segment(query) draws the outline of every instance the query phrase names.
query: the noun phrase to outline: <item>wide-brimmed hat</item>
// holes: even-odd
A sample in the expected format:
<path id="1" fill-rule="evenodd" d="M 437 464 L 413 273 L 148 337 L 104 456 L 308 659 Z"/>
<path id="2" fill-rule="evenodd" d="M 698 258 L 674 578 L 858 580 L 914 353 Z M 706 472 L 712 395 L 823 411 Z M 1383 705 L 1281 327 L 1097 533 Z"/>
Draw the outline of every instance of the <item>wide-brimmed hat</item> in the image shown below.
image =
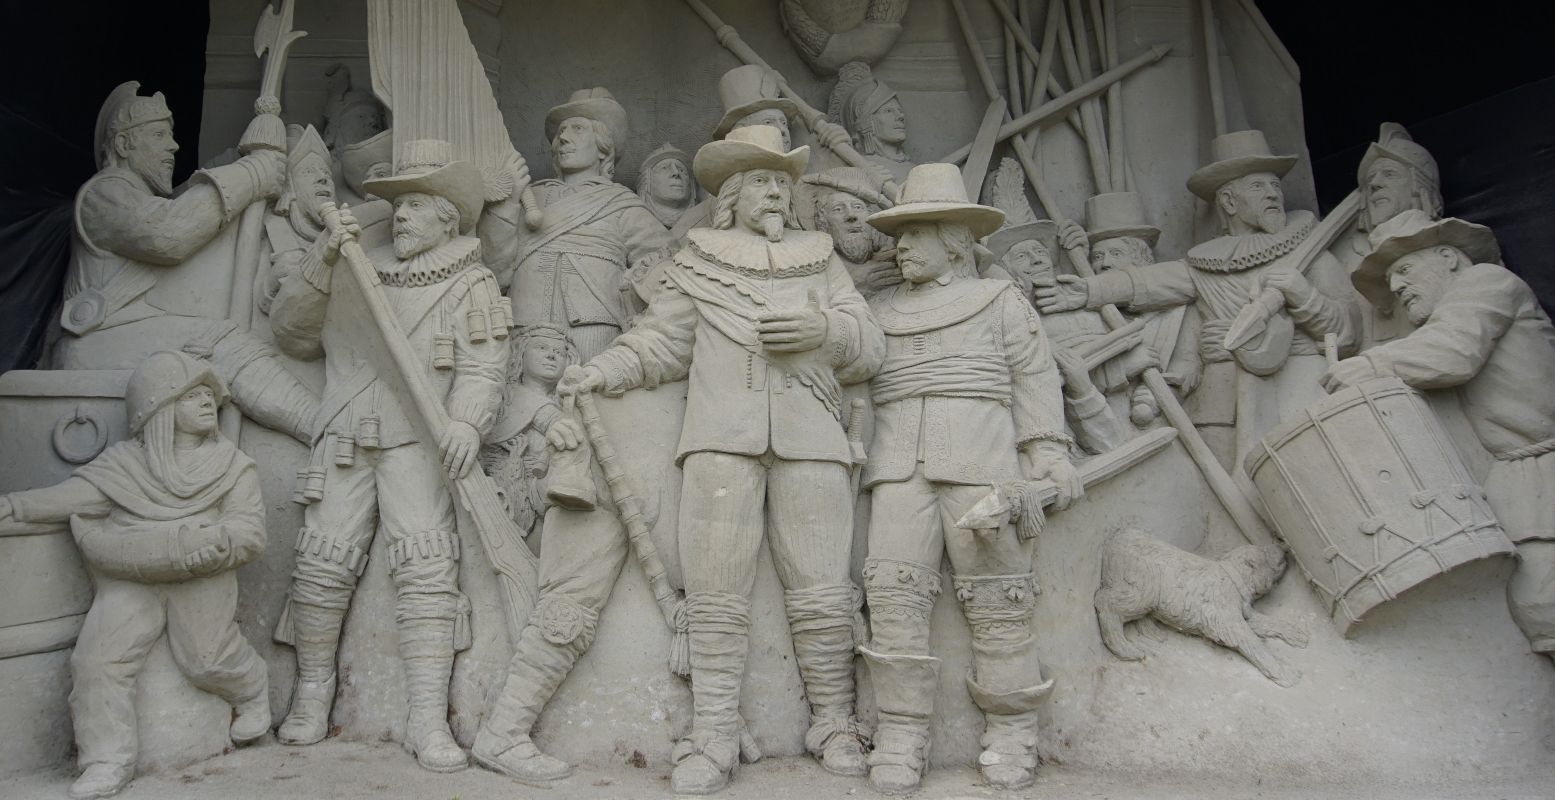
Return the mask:
<path id="1" fill-rule="evenodd" d="M 799 180 L 808 161 L 809 146 L 802 146 L 787 152 L 783 152 L 781 132 L 769 126 L 758 125 L 734 129 L 727 134 L 723 140 L 711 142 L 698 149 L 693 161 L 693 171 L 700 185 L 711 194 L 717 194 L 726 180 L 737 173 L 757 169 L 772 169 L 787 172 L 795 181 Z"/>
<path id="2" fill-rule="evenodd" d="M 1439 166 L 1427 149 L 1415 142 L 1404 127 L 1396 123 L 1386 122 L 1381 125 L 1377 141 L 1370 145 L 1363 156 L 1357 170 L 1358 184 L 1365 185 L 1367 172 L 1375 161 L 1382 158 L 1392 159 L 1419 171 L 1434 187 L 1440 184 Z"/>
<path id="3" fill-rule="evenodd" d="M 974 238 L 981 238 L 997 230 L 1005 218 L 1004 212 L 996 208 L 969 202 L 960 170 L 953 164 L 931 163 L 913 167 L 907 176 L 893 208 L 875 213 L 867 219 L 870 224 L 888 235 L 896 236 L 904 225 L 914 222 L 944 222 L 965 224 L 970 228 Z"/>
<path id="4" fill-rule="evenodd" d="M 393 163 L 393 147 L 392 130 L 385 130 L 365 140 L 344 146 L 340 152 L 342 177 L 350 188 L 359 193 L 363 192 L 363 186 L 368 170 L 377 163 Z"/>
<path id="5" fill-rule="evenodd" d="M 365 191 L 391 202 L 402 193 L 419 192 L 444 197 L 453 203 L 460 213 L 459 229 L 462 234 L 473 230 L 484 203 L 484 190 L 481 172 L 472 162 L 452 159 L 452 144 L 443 140 L 415 140 L 405 144 L 400 154 L 396 172 L 394 176 L 364 181 L 363 187 Z"/>
<path id="6" fill-rule="evenodd" d="M 1359 292 L 1379 308 L 1391 308 L 1395 299 L 1387 280 L 1387 270 L 1398 259 L 1420 250 L 1438 246 L 1450 246 L 1459 249 L 1474 263 L 1500 263 L 1499 245 L 1488 227 L 1456 218 L 1433 221 L 1426 212 L 1412 209 L 1401 213 L 1373 229 L 1368 235 L 1374 251 L 1365 257 L 1351 276 L 1352 282 Z"/>
<path id="7" fill-rule="evenodd" d="M 574 91 L 568 101 L 549 110 L 544 120 L 546 140 L 553 141 L 562 122 L 569 118 L 580 117 L 603 123 L 610 132 L 617 158 L 628 144 L 630 129 L 627 113 L 608 90 L 602 87 Z"/>
<path id="8" fill-rule="evenodd" d="M 1057 225 L 1050 220 L 1039 220 L 1032 222 L 1015 225 L 1003 228 L 988 236 L 984 242 L 995 260 L 1001 260 L 1015 244 L 1025 241 L 1035 240 L 1044 245 L 1056 265 L 1058 254 L 1057 246 L 1058 232 Z"/>
<path id="9" fill-rule="evenodd" d="M 1197 196 L 1207 201 L 1212 201 L 1216 191 L 1228 181 L 1248 175 L 1265 172 L 1284 177 L 1294 166 L 1299 158 L 1294 155 L 1272 155 L 1263 131 L 1245 130 L 1220 135 L 1213 140 L 1211 146 L 1212 162 L 1193 172 L 1186 185 Z"/>
<path id="10" fill-rule="evenodd" d="M 1095 195 L 1087 199 L 1085 205 L 1088 239 L 1091 244 L 1113 238 L 1132 237 L 1144 240 L 1152 247 L 1156 244 L 1161 232 L 1159 228 L 1149 224 L 1141 198 L 1137 192 L 1112 192 Z"/>
<path id="11" fill-rule="evenodd" d="M 758 65 L 744 65 L 726 72 L 719 81 L 720 102 L 724 112 L 713 133 L 714 139 L 722 139 L 744 116 L 768 109 L 779 109 L 791 120 L 799 114 L 796 104 L 781 95 L 778 76 L 772 69 Z"/>
<path id="12" fill-rule="evenodd" d="M 865 171 L 861 168 L 849 166 L 840 166 L 831 168 L 818 173 L 803 176 L 803 182 L 812 186 L 817 194 L 823 191 L 840 191 L 854 196 L 865 202 L 881 208 L 889 207 L 893 204 L 881 193 Z"/>

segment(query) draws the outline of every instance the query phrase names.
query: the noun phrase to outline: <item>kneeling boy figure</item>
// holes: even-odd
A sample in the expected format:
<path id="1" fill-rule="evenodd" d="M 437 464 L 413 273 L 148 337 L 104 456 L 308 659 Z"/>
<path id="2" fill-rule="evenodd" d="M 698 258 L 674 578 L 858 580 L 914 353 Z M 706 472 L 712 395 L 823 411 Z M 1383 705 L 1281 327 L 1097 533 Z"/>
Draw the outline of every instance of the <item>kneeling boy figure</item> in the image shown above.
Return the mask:
<path id="1" fill-rule="evenodd" d="M 72 798 L 103 798 L 119 792 L 133 777 L 137 753 L 135 689 L 137 675 L 149 651 L 166 630 L 174 661 L 193 685 L 218 696 L 236 708 L 229 735 L 239 745 L 259 740 L 271 727 L 266 665 L 233 622 L 239 589 L 235 569 L 259 556 L 265 544 L 264 513 L 255 463 L 218 432 L 216 410 L 228 398 L 226 389 L 207 363 L 180 352 L 153 353 L 132 375 L 125 395 L 132 439 L 113 445 L 61 484 L 0 497 L 0 523 L 68 522 L 95 584 L 95 596 L 72 654 L 71 714 L 83 773 L 70 789 Z"/>
<path id="2" fill-rule="evenodd" d="M 1036 707 L 1052 686 L 1040 677 L 1031 623 L 1036 590 L 1032 567 L 1036 508 L 1024 515 L 1020 532 L 1007 523 L 995 530 L 965 531 L 954 524 L 996 485 L 1048 479 L 1058 486 L 1057 508 L 1065 506 L 1084 491 L 1068 458 L 1060 378 L 1035 311 L 1011 282 L 977 278 L 973 242 L 998 228 L 1005 215 L 997 209 L 968 203 L 959 171 L 949 164 L 927 164 L 910 171 L 896 207 L 870 216 L 871 225 L 898 238 L 897 261 L 905 282 L 872 298 L 871 307 L 886 337 L 886 360 L 870 386 L 876 412 L 875 431 L 863 479 L 874 494 L 864 578 L 873 634 L 870 646 L 860 648 L 871 671 L 879 714 L 869 772 L 871 784 L 887 794 L 915 791 L 925 768 L 939 661 L 929 653 L 930 613 L 942 583 L 937 568 L 945 552 L 955 572 L 953 585 L 972 633 L 972 669 L 966 680 L 973 700 L 987 717 L 978 769 L 994 788 L 1015 789 L 1031 785 L 1036 769 Z"/>

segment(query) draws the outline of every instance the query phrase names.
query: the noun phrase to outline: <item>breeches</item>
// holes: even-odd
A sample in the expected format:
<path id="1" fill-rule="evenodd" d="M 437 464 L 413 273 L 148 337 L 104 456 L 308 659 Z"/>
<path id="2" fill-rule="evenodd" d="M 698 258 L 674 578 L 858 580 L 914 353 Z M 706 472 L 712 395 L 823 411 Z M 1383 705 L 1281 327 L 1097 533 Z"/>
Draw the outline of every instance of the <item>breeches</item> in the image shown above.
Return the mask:
<path id="1" fill-rule="evenodd" d="M 329 597 L 309 597 L 307 586 L 350 592 L 362 570 L 376 529 L 380 525 L 389 539 L 390 571 L 399 593 L 455 594 L 459 546 L 453 502 L 444 480 L 442 467 L 431 449 L 418 442 L 380 450 L 358 448 L 354 465 L 343 467 L 328 462 L 324 497 L 304 510 L 304 529 L 298 534 L 295 599 L 327 606 L 339 604 L 338 591 L 325 591 Z"/>
<path id="2" fill-rule="evenodd" d="M 679 522 L 679 543 L 687 593 L 716 592 L 749 597 L 753 588 L 764 528 L 768 533 L 772 556 L 780 582 L 789 590 L 849 583 L 853 497 L 845 466 L 834 462 L 780 459 L 769 454 L 761 458 L 713 452 L 698 452 L 686 456 Z"/>
<path id="3" fill-rule="evenodd" d="M 148 653 L 165 630 L 173 658 L 191 684 L 236 706 L 268 690 L 264 663 L 241 634 L 234 620 L 238 590 L 236 572 L 229 571 L 180 583 L 142 584 L 95 575 L 96 594 L 71 657 L 74 685 L 69 699 L 82 766 L 94 763 L 133 764 L 137 750 L 134 700 L 136 679 Z"/>

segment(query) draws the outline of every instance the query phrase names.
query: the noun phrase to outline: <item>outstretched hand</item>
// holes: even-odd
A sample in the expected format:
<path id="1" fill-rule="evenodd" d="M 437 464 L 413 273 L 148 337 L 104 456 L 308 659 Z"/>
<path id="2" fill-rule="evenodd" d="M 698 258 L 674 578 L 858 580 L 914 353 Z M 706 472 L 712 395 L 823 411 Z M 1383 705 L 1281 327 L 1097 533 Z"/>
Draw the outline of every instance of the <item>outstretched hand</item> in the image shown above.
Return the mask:
<path id="1" fill-rule="evenodd" d="M 577 395 L 601 391 L 606 383 L 604 373 L 597 367 L 586 365 L 574 365 L 566 368 L 557 386 L 557 394 L 564 399 L 575 398 Z"/>

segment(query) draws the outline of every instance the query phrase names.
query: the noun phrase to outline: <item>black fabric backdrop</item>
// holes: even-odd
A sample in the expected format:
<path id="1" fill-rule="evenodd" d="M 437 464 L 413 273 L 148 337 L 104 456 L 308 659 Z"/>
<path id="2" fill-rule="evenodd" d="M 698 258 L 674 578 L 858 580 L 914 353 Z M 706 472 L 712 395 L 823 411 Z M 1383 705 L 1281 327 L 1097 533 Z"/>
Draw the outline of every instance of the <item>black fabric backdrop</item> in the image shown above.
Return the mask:
<path id="1" fill-rule="evenodd" d="M 1538 4 L 1488 2 L 1468 5 L 1366 0 L 1304 2 L 1265 0 L 1258 5 L 1302 68 L 1307 135 L 1320 201 L 1326 210 L 1355 187 L 1355 166 L 1382 121 L 1402 122 L 1440 161 L 1448 213 L 1494 227 L 1511 267 L 1533 285 L 1549 309 L 1555 302 L 1555 86 L 1555 59 L 1549 58 L 1555 16 L 1537 13 Z M 177 120 L 179 181 L 194 171 L 204 77 L 204 52 L 209 10 L 207 0 L 161 0 L 149 4 L 115 0 L 0 0 L 0 26 L 8 38 L 0 53 L 0 242 L 0 372 L 35 365 L 57 311 L 59 289 L 68 261 L 72 202 L 75 191 L 94 171 L 91 143 L 95 115 L 108 92 L 122 80 L 140 80 L 144 91 L 163 91 Z"/>

